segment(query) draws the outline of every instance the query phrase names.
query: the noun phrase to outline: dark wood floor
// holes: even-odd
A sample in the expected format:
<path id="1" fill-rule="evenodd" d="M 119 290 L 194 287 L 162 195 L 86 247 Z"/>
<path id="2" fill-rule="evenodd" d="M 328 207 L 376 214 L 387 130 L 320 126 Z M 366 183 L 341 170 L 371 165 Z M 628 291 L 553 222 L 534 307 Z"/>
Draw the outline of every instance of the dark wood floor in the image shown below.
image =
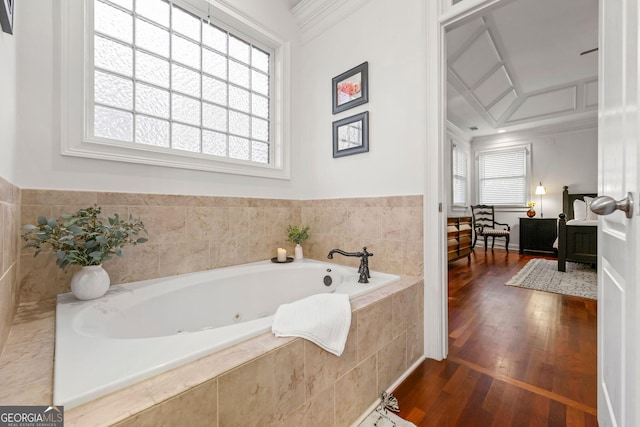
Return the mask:
<path id="1" fill-rule="evenodd" d="M 477 248 L 469 263 L 465 257 L 449 265 L 449 355 L 447 360 L 439 362 L 429 359 L 422 363 L 393 393 L 398 399 L 402 417 L 419 426 L 597 426 L 596 354 L 596 302 L 592 300 L 506 286 L 505 282 L 534 257 L 499 251 L 485 253 Z"/>

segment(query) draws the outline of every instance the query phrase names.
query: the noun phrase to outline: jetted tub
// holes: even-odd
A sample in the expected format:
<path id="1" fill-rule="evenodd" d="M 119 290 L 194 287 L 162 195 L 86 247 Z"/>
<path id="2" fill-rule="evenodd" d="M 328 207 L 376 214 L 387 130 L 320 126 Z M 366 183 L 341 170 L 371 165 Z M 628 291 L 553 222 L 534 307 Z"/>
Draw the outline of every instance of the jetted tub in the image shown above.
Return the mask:
<path id="1" fill-rule="evenodd" d="M 68 409 L 271 330 L 272 317 L 278 306 L 318 293 L 336 292 L 349 294 L 351 299 L 382 286 L 399 280 L 399 276 L 374 272 L 368 284 L 357 283 L 358 277 L 357 269 L 313 260 L 305 260 L 284 264 L 277 264 L 266 261 L 114 286 L 100 299 L 89 301 L 78 301 L 70 293 L 58 295 L 56 311 L 56 327 L 54 377 L 54 405 L 63 405 Z"/>

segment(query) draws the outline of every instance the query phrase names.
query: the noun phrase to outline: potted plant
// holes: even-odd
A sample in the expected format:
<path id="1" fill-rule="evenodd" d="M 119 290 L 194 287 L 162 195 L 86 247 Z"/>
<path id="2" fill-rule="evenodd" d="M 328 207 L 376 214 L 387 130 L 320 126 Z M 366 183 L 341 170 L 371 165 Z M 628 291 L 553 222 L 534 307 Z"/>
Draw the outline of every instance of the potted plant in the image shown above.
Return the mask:
<path id="1" fill-rule="evenodd" d="M 309 238 L 308 232 L 310 228 L 309 226 L 298 227 L 297 225 L 293 226 L 290 225 L 287 227 L 288 239 L 286 240 L 296 243 L 295 250 L 295 259 L 303 259 L 303 251 L 301 245 L 303 243 Z"/>
<path id="2" fill-rule="evenodd" d="M 70 265 L 79 265 L 83 268 L 75 273 L 71 282 L 71 289 L 75 297 L 82 300 L 99 298 L 108 290 L 110 283 L 109 275 L 102 267 L 103 262 L 111 259 L 113 255 L 122 256 L 122 247 L 147 242 L 146 238 L 137 236 L 142 232 L 146 232 L 143 222 L 130 216 L 128 220 L 121 219 L 117 213 L 105 220 L 100 215 L 102 209 L 98 206 L 78 210 L 75 214 L 62 213 L 59 219 L 38 216 L 37 225 L 24 225 L 22 229 L 29 230 L 21 236 L 27 243 L 25 248 L 36 248 L 34 256 L 39 255 L 46 246 L 56 255 L 56 264 L 63 269 Z"/>
<path id="3" fill-rule="evenodd" d="M 535 216 L 536 214 L 534 207 L 536 203 L 532 201 L 531 201 L 527 203 L 528 208 L 529 208 L 527 212 L 526 213 L 529 218 L 531 218 Z"/>

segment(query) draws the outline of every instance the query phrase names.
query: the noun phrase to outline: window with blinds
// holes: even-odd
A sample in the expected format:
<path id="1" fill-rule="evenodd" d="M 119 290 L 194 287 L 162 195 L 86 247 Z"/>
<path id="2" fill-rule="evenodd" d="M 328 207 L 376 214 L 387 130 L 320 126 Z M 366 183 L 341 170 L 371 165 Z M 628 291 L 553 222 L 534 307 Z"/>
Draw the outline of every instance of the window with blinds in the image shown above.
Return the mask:
<path id="1" fill-rule="evenodd" d="M 468 196 L 467 192 L 468 184 L 468 153 L 453 143 L 452 148 L 452 200 L 454 206 L 466 206 L 468 203 Z"/>
<path id="2" fill-rule="evenodd" d="M 522 147 L 499 150 L 495 150 L 477 153 L 478 169 L 478 203 L 483 204 L 501 206 L 525 206 L 527 199 L 527 147 Z"/>

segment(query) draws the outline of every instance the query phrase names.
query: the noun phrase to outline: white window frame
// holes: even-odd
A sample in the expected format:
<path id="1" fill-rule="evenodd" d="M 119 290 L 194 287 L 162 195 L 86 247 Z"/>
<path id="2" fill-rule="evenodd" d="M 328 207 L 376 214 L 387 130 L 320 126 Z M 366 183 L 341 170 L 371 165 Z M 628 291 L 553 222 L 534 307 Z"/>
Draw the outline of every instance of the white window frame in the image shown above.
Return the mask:
<path id="1" fill-rule="evenodd" d="M 285 42 L 241 13 L 221 3 L 210 4 L 203 0 L 172 0 L 174 4 L 200 16 L 216 16 L 215 24 L 239 36 L 244 36 L 270 49 L 273 53 L 270 94 L 270 164 L 265 164 L 164 148 L 92 137 L 93 116 L 88 113 L 93 103 L 93 0 L 59 0 L 59 22 L 60 58 L 59 62 L 61 102 L 61 155 L 206 171 L 279 179 L 290 179 L 290 89 L 291 47 L 290 42 Z"/>
<path id="2" fill-rule="evenodd" d="M 524 202 L 521 204 L 508 204 L 494 205 L 496 210 L 520 210 L 527 207 L 526 204 L 530 196 L 529 192 L 531 181 L 531 174 L 532 170 L 531 163 L 531 143 L 512 142 L 510 143 L 486 145 L 481 147 L 474 147 L 475 186 L 474 190 L 477 203 L 482 203 L 480 200 L 480 177 L 479 158 L 481 154 L 496 152 L 512 151 L 521 149 L 525 151 L 526 158 L 525 163 L 525 171 Z"/>
<path id="3" fill-rule="evenodd" d="M 470 161 L 469 163 L 470 154 L 467 149 L 463 148 L 452 139 L 451 142 L 451 205 L 454 210 L 460 210 L 468 208 L 470 196 L 469 191 Z M 458 151 L 459 155 L 463 155 L 466 160 L 466 167 L 465 176 L 463 176 L 465 189 L 465 199 L 463 203 L 455 203 L 455 177 L 456 179 L 454 160 L 454 151 Z"/>

